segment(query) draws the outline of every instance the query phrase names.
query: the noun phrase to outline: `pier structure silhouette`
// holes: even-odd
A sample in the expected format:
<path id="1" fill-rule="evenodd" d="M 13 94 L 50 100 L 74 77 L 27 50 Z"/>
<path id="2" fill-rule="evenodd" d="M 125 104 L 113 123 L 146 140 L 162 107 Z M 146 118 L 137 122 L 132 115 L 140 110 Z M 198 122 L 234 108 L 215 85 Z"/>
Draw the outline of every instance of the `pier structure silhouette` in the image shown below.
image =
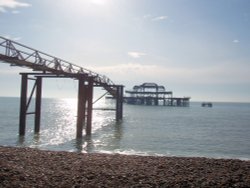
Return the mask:
<path id="1" fill-rule="evenodd" d="M 38 134 L 40 130 L 41 118 L 42 85 L 43 78 L 69 78 L 78 80 L 78 100 L 77 109 L 76 132 L 76 138 L 82 138 L 84 125 L 85 127 L 86 135 L 91 135 L 93 103 L 93 91 L 94 87 L 102 87 L 111 95 L 116 99 L 116 106 L 115 110 L 116 114 L 116 120 L 119 121 L 123 119 L 123 90 L 124 86 L 114 84 L 108 77 L 64 60 L 32 48 L 12 40 L 0 36 L 0 62 L 7 63 L 13 66 L 28 68 L 32 70 L 31 72 L 20 73 L 21 77 L 21 90 L 20 103 L 19 126 L 19 135 L 25 135 L 26 121 L 26 116 L 32 114 L 34 115 L 34 132 Z M 34 112 L 27 112 L 32 99 L 33 95 L 35 95 L 35 108 Z M 29 96 L 28 95 L 28 81 L 33 79 L 34 84 Z"/>

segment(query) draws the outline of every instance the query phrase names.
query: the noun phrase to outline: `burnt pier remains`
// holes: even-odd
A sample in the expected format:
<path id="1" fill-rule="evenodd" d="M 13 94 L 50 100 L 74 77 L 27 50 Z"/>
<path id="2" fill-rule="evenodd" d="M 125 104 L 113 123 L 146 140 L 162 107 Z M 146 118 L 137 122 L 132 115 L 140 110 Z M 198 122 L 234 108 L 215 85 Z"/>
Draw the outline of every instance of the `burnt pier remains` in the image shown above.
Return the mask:
<path id="1" fill-rule="evenodd" d="M 157 105 L 170 106 L 180 106 L 184 107 L 189 106 L 189 103 L 190 97 L 173 97 L 173 92 L 171 91 L 166 91 L 165 87 L 157 84 L 155 83 L 142 83 L 144 84 L 134 86 L 132 90 L 126 90 L 125 93 L 128 94 L 124 97 L 124 101 L 129 104 L 138 105 L 154 105 L 159 106 Z"/>

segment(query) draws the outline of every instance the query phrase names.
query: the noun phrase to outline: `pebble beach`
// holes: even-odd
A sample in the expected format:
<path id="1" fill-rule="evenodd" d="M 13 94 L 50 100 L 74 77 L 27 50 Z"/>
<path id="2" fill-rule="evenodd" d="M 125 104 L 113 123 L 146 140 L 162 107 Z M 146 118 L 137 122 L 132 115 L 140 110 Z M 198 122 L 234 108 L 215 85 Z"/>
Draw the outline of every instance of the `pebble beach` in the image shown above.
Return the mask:
<path id="1" fill-rule="evenodd" d="M 29 148 L 4 147 L 0 147 L 0 187 L 250 187 L 250 161 L 246 161 L 234 159 L 220 159 L 198 158 L 172 157 L 141 156 L 131 155 L 109 154 L 89 153 L 89 154 L 73 152 L 53 151 L 47 151 Z"/>

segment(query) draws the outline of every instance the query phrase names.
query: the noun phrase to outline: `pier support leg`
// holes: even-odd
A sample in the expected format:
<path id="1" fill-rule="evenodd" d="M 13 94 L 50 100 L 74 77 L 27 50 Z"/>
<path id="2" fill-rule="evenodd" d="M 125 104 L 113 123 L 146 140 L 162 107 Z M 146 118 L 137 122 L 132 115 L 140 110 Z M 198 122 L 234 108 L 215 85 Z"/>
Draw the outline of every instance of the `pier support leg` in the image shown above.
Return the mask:
<path id="1" fill-rule="evenodd" d="M 40 129 L 41 113 L 41 105 L 42 89 L 42 79 L 41 77 L 37 77 L 36 82 L 36 96 L 35 111 L 35 125 L 34 129 L 35 133 L 39 133 Z"/>
<path id="2" fill-rule="evenodd" d="M 28 79 L 28 75 L 26 74 L 22 74 L 21 87 L 21 91 L 20 104 L 20 108 L 19 125 L 19 135 L 21 136 L 25 135 L 26 119 L 26 114 L 27 106 L 26 108 L 27 102 L 27 95 Z"/>
<path id="3" fill-rule="evenodd" d="M 116 121 L 122 120 L 123 116 L 123 86 L 117 86 L 117 90 L 116 97 L 117 95 L 116 104 Z"/>
<path id="4" fill-rule="evenodd" d="M 85 87 L 85 79 L 84 77 L 80 77 L 79 79 L 78 92 L 78 101 L 77 118 L 77 127 L 76 138 L 82 138 L 82 132 L 85 121 L 86 104 Z"/>
<path id="5" fill-rule="evenodd" d="M 170 106 L 171 106 L 175 105 L 173 104 L 174 102 L 172 94 L 171 93 L 170 100 Z"/>
<path id="6" fill-rule="evenodd" d="M 92 118 L 93 102 L 93 78 L 89 78 L 89 82 L 87 88 L 87 120 L 86 131 L 86 135 L 89 136 L 91 135 L 92 125 Z"/>
<path id="7" fill-rule="evenodd" d="M 158 96 L 157 96 L 154 102 L 155 102 L 155 106 L 158 106 L 159 104 L 159 100 Z"/>

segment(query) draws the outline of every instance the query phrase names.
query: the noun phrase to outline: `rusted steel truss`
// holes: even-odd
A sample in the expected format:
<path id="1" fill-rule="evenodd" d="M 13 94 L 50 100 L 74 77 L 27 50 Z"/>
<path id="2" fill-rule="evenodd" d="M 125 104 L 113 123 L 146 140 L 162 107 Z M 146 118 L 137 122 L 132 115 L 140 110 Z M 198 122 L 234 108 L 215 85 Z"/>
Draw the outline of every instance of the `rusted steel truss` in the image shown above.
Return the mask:
<path id="1" fill-rule="evenodd" d="M 79 83 L 78 90 L 77 127 L 76 137 L 81 138 L 84 125 L 86 125 L 86 135 L 91 135 L 91 128 L 93 104 L 93 87 L 102 87 L 108 91 L 116 100 L 116 121 L 122 120 L 123 110 L 123 85 L 116 85 L 107 77 L 69 62 L 34 49 L 14 41 L 4 38 L 0 36 L 0 61 L 11 64 L 13 66 L 17 66 L 29 68 L 36 72 L 30 73 L 21 73 L 22 77 L 21 88 L 19 127 L 19 135 L 25 135 L 26 120 L 26 116 L 30 114 L 35 114 L 35 122 L 34 132 L 39 134 L 40 128 L 42 86 L 42 78 L 70 78 L 77 79 Z M 36 90 L 35 112 L 28 112 L 28 108 L 32 97 Z M 28 80 L 34 80 L 35 82 L 29 98 L 27 98 Z M 32 78 L 28 76 L 34 76 Z"/>
<path id="2" fill-rule="evenodd" d="M 104 87 L 109 93 L 115 97 L 116 93 L 116 88 L 111 86 L 115 85 L 107 76 L 99 74 L 88 69 L 79 66 L 69 62 L 48 54 L 19 43 L 15 41 L 10 40 L 0 36 L 0 60 L 4 62 L 9 63 L 13 66 L 18 66 L 30 68 L 36 71 L 42 71 L 47 73 L 51 73 L 63 75 L 76 75 L 83 74 L 94 78 L 93 82 L 97 85 Z"/>

